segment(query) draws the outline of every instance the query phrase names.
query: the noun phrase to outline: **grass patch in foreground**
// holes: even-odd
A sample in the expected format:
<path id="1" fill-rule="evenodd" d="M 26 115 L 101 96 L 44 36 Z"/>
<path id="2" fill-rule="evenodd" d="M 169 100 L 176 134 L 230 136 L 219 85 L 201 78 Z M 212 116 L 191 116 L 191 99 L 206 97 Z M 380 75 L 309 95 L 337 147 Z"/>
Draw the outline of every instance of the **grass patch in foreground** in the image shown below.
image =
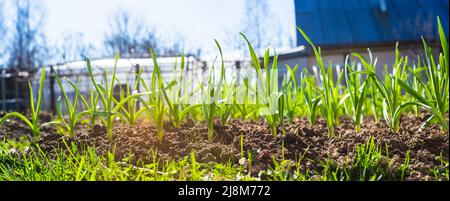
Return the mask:
<path id="1" fill-rule="evenodd" d="M 96 154 L 95 148 L 88 147 L 85 151 L 81 151 L 73 144 L 69 145 L 66 143 L 64 148 L 60 148 L 51 156 L 43 151 L 38 147 L 30 148 L 31 143 L 25 140 L 19 142 L 7 141 L 0 142 L 0 181 L 94 181 L 98 180 L 115 181 L 171 181 L 175 180 L 184 181 L 198 180 L 203 181 L 241 180 L 300 181 L 314 180 L 325 181 L 370 180 L 403 180 L 411 171 L 408 160 L 395 169 L 391 167 L 392 161 L 389 157 L 382 154 L 381 147 L 375 145 L 373 139 L 358 147 L 354 158 L 349 163 L 340 166 L 330 159 L 318 162 L 304 157 L 304 154 L 298 157 L 296 161 L 288 160 L 278 161 L 274 159 L 267 169 L 256 174 L 250 174 L 253 162 L 247 162 L 236 164 L 231 163 L 223 164 L 211 162 L 207 163 L 200 163 L 196 161 L 195 152 L 177 161 L 161 162 L 154 151 L 149 152 L 151 162 L 144 163 L 140 161 L 131 164 L 132 156 L 118 161 L 114 155 L 114 150 L 103 155 Z M 443 175 L 448 182 L 448 162 L 441 157 L 443 167 L 432 167 L 429 174 L 434 176 Z M 305 162 L 319 165 L 317 169 L 303 169 Z M 252 161 L 250 156 L 245 161 Z"/>

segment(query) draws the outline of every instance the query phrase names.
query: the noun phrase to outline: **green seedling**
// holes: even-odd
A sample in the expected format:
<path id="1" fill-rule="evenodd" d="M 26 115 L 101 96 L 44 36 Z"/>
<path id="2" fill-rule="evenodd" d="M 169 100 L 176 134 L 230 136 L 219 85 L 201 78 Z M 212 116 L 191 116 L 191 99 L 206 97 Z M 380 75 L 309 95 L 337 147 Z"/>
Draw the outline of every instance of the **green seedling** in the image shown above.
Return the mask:
<path id="1" fill-rule="evenodd" d="M 0 118 L 0 125 L 1 125 L 7 120 L 13 117 L 18 118 L 24 122 L 31 130 L 32 138 L 33 136 L 33 141 L 36 142 L 39 140 L 39 132 L 40 128 L 50 124 L 55 124 L 59 123 L 57 121 L 53 121 L 49 122 L 39 125 L 39 119 L 40 109 L 43 91 L 46 71 L 44 66 L 41 71 L 41 74 L 39 82 L 39 87 L 37 101 L 35 101 L 32 88 L 31 81 L 28 82 L 28 83 L 30 94 L 29 93 L 30 99 L 31 117 L 31 121 L 24 115 L 17 112 L 11 112 Z"/>
<path id="2" fill-rule="evenodd" d="M 76 124 L 83 116 L 88 115 L 92 113 L 93 112 L 89 110 L 85 110 L 78 113 L 77 110 L 78 102 L 80 95 L 81 94 L 77 93 L 75 95 L 74 102 L 70 101 L 62 84 L 62 82 L 59 76 L 55 70 L 55 77 L 61 91 L 67 111 L 68 120 L 66 122 L 64 115 L 62 114 L 61 107 L 61 96 L 58 97 L 56 109 L 57 109 L 57 113 L 59 114 L 61 122 L 65 128 L 66 132 L 68 132 L 70 137 L 74 137 L 75 135 Z M 77 92 L 79 85 L 79 79 L 76 85 L 72 82 L 70 80 L 67 80 Z"/>

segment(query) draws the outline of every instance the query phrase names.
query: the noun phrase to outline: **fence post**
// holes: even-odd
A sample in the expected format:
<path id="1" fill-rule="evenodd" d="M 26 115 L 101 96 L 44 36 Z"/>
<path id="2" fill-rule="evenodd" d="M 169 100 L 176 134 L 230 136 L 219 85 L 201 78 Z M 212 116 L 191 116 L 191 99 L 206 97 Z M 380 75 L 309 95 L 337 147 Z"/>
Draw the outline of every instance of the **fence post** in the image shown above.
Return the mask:
<path id="1" fill-rule="evenodd" d="M 235 62 L 235 68 L 237 76 L 236 81 L 236 86 L 235 84 L 236 88 L 241 81 L 239 80 L 241 80 L 240 76 L 241 70 L 241 61 L 237 60 Z"/>
<path id="2" fill-rule="evenodd" d="M 136 76 L 135 78 L 135 82 L 137 82 L 136 84 L 137 86 L 137 90 L 139 94 L 140 92 L 140 80 L 138 79 L 138 75 L 141 69 L 140 65 L 138 64 L 136 64 L 135 67 Z M 136 110 L 139 110 L 140 108 L 140 102 L 138 101 L 136 101 Z"/>
<path id="3" fill-rule="evenodd" d="M 5 69 L 2 69 L 0 76 L 1 80 L 1 93 L 2 91 L 1 99 L 0 99 L 2 103 L 2 110 L 5 111 L 6 111 L 6 97 L 5 92 L 6 94 L 6 89 L 5 84 L 6 86 L 5 80 L 6 76 Z"/>
<path id="4" fill-rule="evenodd" d="M 55 103 L 55 97 L 54 86 L 55 78 L 54 80 L 55 74 L 54 76 L 55 72 L 54 70 L 51 66 L 50 69 L 50 88 L 51 104 L 50 106 L 52 114 L 56 114 Z"/>

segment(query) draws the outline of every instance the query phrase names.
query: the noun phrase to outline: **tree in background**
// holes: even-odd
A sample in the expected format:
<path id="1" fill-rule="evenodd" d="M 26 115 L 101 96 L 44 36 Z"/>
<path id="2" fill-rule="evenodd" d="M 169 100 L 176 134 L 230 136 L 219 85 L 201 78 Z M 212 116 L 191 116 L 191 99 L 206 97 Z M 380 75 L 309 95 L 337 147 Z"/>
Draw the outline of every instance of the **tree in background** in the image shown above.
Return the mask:
<path id="1" fill-rule="evenodd" d="M 7 49 L 5 45 L 6 41 L 6 37 L 5 37 L 7 32 L 6 31 L 6 26 L 3 14 L 4 13 L 3 2 L 4 1 L 0 1 L 0 36 L 3 36 L 1 37 L 0 38 L 0 67 L 4 66 L 3 65 L 3 58 L 6 54 L 6 49 Z"/>
<path id="2" fill-rule="evenodd" d="M 88 56 L 93 57 L 94 49 L 95 49 L 92 44 L 86 43 L 83 33 L 64 33 L 56 45 L 55 52 L 55 56 L 54 60 L 57 62 L 63 62 L 61 63 L 73 61 L 84 60 Z"/>
<path id="3" fill-rule="evenodd" d="M 10 48 L 8 63 L 8 67 L 23 70 L 32 70 L 43 65 L 47 58 L 48 54 L 45 37 L 42 31 L 42 24 L 44 16 L 44 10 L 42 6 L 42 2 L 38 0 L 16 0 L 14 4 L 16 13 L 15 14 L 15 19 L 13 23 L 13 29 L 14 29 L 12 42 Z"/>
<path id="4" fill-rule="evenodd" d="M 268 0 L 246 0 L 245 3 L 244 19 L 245 17 L 243 33 L 247 35 L 247 38 L 251 41 L 254 48 L 258 51 L 267 46 L 268 46 L 271 41 L 267 36 L 268 34 L 267 23 L 270 18 L 270 12 L 268 9 Z M 275 43 L 271 45 L 276 45 Z"/>
<path id="5" fill-rule="evenodd" d="M 133 15 L 127 10 L 119 9 L 113 16 L 109 21 L 109 28 L 106 33 L 104 43 L 109 54 L 112 55 L 117 51 L 122 56 L 129 57 L 133 57 L 137 56 L 140 57 L 149 55 L 150 48 L 156 49 L 155 51 L 159 52 L 159 47 L 157 43 L 158 38 L 157 35 L 149 29 L 144 22 L 145 22 L 142 17 Z"/>
<path id="6" fill-rule="evenodd" d="M 117 52 L 123 57 L 150 57 L 150 48 L 153 48 L 158 55 L 167 56 L 171 56 L 180 55 L 184 47 L 184 39 L 180 34 L 176 33 L 170 38 L 166 33 L 165 38 L 159 37 L 159 34 L 147 24 L 143 17 L 133 14 L 129 11 L 124 9 L 118 9 L 109 20 L 109 27 L 105 34 L 104 44 L 109 56 Z"/>
<path id="7" fill-rule="evenodd" d="M 160 55 L 169 56 L 177 56 L 181 55 L 182 52 L 184 47 L 184 36 L 176 32 L 173 32 L 169 34 L 166 34 L 164 39 L 162 39 L 163 44 L 160 44 Z M 194 53 L 186 52 L 184 53 L 187 55 L 191 55 Z"/>
<path id="8" fill-rule="evenodd" d="M 284 46 L 293 47 L 295 42 L 293 38 L 288 34 L 289 30 L 285 30 L 281 25 L 280 20 L 273 15 L 271 7 L 268 0 L 245 0 L 245 3 L 242 23 L 238 29 L 240 32 L 244 33 L 251 43 L 255 51 L 259 52 L 268 47 L 279 47 Z M 226 40 L 231 45 L 233 49 L 237 50 L 247 56 L 247 47 L 245 42 L 239 34 L 233 28 L 233 31 L 227 31 L 229 36 Z"/>

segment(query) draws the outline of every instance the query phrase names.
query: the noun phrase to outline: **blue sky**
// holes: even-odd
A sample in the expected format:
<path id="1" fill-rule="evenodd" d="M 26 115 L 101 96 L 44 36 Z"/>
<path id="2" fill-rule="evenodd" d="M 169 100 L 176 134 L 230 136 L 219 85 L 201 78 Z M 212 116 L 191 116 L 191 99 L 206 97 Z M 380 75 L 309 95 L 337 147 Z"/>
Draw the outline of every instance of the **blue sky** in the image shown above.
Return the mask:
<path id="1" fill-rule="evenodd" d="M 215 50 L 213 39 L 223 40 L 230 34 L 238 34 L 241 20 L 242 22 L 245 0 L 150 0 L 43 0 L 46 14 L 44 28 L 48 40 L 52 45 L 61 40 L 62 35 L 66 33 L 83 33 L 86 42 L 90 42 L 97 46 L 101 45 L 104 34 L 107 27 L 108 17 L 118 8 L 125 8 L 145 18 L 146 23 L 157 29 L 160 34 L 165 38 L 176 37 L 175 33 L 179 33 L 184 37 L 186 48 L 202 48 L 206 54 Z M 287 35 L 286 37 L 291 37 L 295 38 L 295 28 L 294 5 L 293 0 L 270 0 L 269 4 L 274 15 L 273 17 L 279 21 L 280 25 Z M 1 1 L 12 1 L 10 0 L 0 0 Z"/>

